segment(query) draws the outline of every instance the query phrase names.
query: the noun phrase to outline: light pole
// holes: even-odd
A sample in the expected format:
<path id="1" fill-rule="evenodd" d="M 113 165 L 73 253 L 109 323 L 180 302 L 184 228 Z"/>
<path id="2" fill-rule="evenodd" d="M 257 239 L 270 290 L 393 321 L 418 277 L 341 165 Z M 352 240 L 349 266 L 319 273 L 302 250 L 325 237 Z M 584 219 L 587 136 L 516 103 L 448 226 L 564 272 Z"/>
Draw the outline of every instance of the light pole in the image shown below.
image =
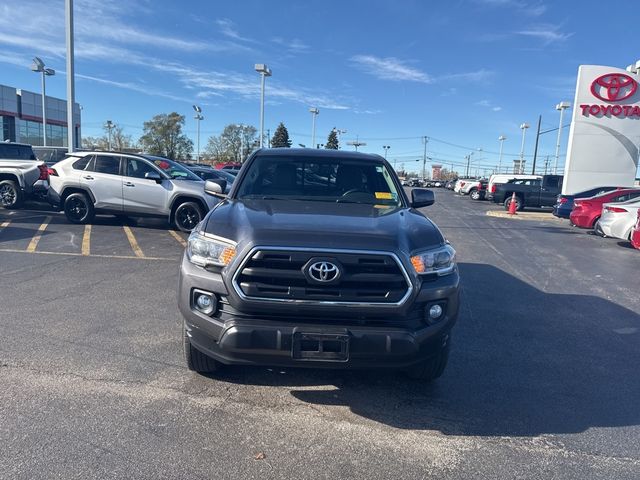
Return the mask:
<path id="1" fill-rule="evenodd" d="M 424 180 L 426 177 L 426 164 L 427 154 L 426 156 L 427 151 L 428 137 L 423 135 L 422 139 L 423 145 L 424 143 L 423 158 L 422 179 Z"/>
<path id="2" fill-rule="evenodd" d="M 385 160 L 387 159 L 387 155 L 388 149 L 392 148 L 388 145 L 383 145 L 384 152 L 384 156 Z M 394 170 L 395 168 L 395 162 L 394 164 Z"/>
<path id="3" fill-rule="evenodd" d="M 110 120 L 107 120 L 104 126 L 108 131 L 108 150 L 111 151 L 112 149 L 112 136 L 111 132 L 114 127 L 115 127 L 114 123 Z"/>
<path id="4" fill-rule="evenodd" d="M 310 109 L 309 107 L 309 111 L 312 115 L 312 140 L 311 144 L 313 149 L 314 144 L 315 146 L 316 144 L 315 140 L 316 126 L 316 118 L 319 113 L 319 109 L 315 107 L 311 107 Z"/>
<path id="5" fill-rule="evenodd" d="M 46 76 L 51 76 L 55 75 L 55 70 L 48 68 L 46 68 L 44 62 L 38 57 L 34 57 L 32 67 L 31 65 L 31 70 L 38 73 L 41 73 L 42 106 L 43 132 L 43 146 L 47 146 L 46 121 L 46 82 L 45 80 Z"/>
<path id="6" fill-rule="evenodd" d="M 506 139 L 506 136 L 502 135 L 501 135 L 498 137 L 499 143 L 500 141 L 499 157 L 498 172 L 496 173 L 500 173 L 502 161 L 503 151 L 503 143 Z"/>
<path id="7" fill-rule="evenodd" d="M 201 115 L 202 109 L 201 111 L 201 107 L 197 105 L 192 106 L 196 114 L 193 119 L 196 119 L 197 123 L 197 157 L 196 162 L 200 164 L 200 121 L 204 119 L 203 115 Z"/>
<path id="8" fill-rule="evenodd" d="M 74 57 L 74 30 L 73 7 L 73 0 L 65 0 L 65 29 L 66 51 L 66 72 L 67 82 L 66 86 L 67 102 L 67 147 L 68 153 L 72 153 L 76 147 L 76 136 L 74 118 L 75 92 Z"/>
<path id="9" fill-rule="evenodd" d="M 471 157 L 474 153 L 475 152 L 471 152 L 464 158 L 467 160 L 466 169 L 466 173 L 465 177 L 468 178 L 469 178 L 469 174 L 470 162 Z"/>
<path id="10" fill-rule="evenodd" d="M 565 110 L 571 107 L 571 103 L 563 101 L 556 105 L 555 109 L 560 111 L 560 118 L 557 138 L 555 156 L 554 170 L 554 174 L 557 174 L 557 171 L 559 159 L 559 154 L 561 142 L 562 129 L 563 125 L 563 120 L 564 110 Z"/>
<path id="11" fill-rule="evenodd" d="M 265 86 L 265 78 L 272 76 L 272 72 L 266 64 L 255 64 L 254 68 L 256 72 L 260 73 L 261 77 L 261 97 L 260 120 L 260 148 L 263 148 L 264 142 L 264 108 Z"/>
<path id="12" fill-rule="evenodd" d="M 525 142 L 526 130 L 531 126 L 527 123 L 522 123 L 519 128 L 522 130 L 522 139 L 520 157 L 520 164 L 519 173 L 522 173 L 524 170 L 524 150 Z"/>

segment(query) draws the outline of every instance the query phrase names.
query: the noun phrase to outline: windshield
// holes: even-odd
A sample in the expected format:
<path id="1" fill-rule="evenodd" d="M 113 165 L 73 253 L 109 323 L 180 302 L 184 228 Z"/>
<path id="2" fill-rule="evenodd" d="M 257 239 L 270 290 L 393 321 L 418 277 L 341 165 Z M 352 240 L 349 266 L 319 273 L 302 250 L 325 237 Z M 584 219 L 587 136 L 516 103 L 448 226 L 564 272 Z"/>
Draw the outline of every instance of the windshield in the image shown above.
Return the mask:
<path id="1" fill-rule="evenodd" d="M 180 179 L 201 181 L 202 179 L 186 168 L 174 161 L 161 157 L 147 155 L 144 157 L 153 162 L 155 166 L 159 168 L 172 179 Z"/>
<path id="2" fill-rule="evenodd" d="M 299 158 L 268 156 L 258 156 L 251 164 L 237 194 L 237 198 L 246 199 L 260 198 L 264 199 L 317 201 L 326 202 L 353 203 L 392 206 L 403 205 L 392 176 L 383 163 L 356 161 L 346 158 Z"/>

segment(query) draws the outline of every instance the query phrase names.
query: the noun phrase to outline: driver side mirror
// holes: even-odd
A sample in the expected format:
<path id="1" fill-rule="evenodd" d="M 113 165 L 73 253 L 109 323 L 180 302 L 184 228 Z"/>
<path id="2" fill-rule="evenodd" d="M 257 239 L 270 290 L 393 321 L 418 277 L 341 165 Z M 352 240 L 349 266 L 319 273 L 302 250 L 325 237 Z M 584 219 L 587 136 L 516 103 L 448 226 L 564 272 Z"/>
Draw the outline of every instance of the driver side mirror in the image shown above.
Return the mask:
<path id="1" fill-rule="evenodd" d="M 154 171 L 155 172 L 149 172 L 145 173 L 144 178 L 147 179 L 156 181 L 156 183 L 160 183 L 162 182 L 162 178 L 159 173 Z"/>
<path id="2" fill-rule="evenodd" d="M 426 189 L 420 189 L 419 188 L 411 190 L 411 208 L 419 208 L 428 206 L 432 205 L 435 201 L 435 199 L 433 191 Z"/>
<path id="3" fill-rule="evenodd" d="M 205 181 L 204 189 L 205 193 L 216 196 L 223 196 L 227 184 L 226 180 L 222 179 L 213 179 Z"/>

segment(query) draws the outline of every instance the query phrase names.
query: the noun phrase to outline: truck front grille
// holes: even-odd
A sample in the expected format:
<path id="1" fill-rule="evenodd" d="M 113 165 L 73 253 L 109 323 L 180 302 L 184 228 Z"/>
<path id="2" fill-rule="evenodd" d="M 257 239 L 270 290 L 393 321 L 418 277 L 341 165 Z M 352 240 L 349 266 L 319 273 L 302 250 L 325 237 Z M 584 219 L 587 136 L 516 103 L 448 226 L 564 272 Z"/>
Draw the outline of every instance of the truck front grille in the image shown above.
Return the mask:
<path id="1" fill-rule="evenodd" d="M 233 280 L 236 291 L 244 298 L 271 301 L 278 301 L 365 304 L 380 304 L 395 305 L 403 303 L 411 292 L 411 284 L 405 271 L 394 254 L 382 252 L 368 252 L 333 250 L 309 250 L 262 248 L 256 248 L 249 253 L 235 275 Z M 310 280 L 305 268 L 315 259 L 329 261 L 340 267 L 340 277 L 334 282 L 324 284 Z"/>

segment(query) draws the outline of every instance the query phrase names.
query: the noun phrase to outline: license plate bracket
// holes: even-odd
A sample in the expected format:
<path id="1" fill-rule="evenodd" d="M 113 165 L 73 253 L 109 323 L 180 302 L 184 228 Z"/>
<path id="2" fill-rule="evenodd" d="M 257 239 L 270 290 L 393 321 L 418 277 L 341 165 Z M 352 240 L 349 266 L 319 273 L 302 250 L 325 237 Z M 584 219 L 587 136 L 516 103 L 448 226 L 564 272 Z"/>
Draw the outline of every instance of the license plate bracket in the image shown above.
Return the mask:
<path id="1" fill-rule="evenodd" d="M 322 361 L 345 362 L 349 360 L 349 335 L 345 333 L 327 333 L 305 332 L 294 332 L 292 346 L 292 358 L 296 360 L 307 361 Z"/>

